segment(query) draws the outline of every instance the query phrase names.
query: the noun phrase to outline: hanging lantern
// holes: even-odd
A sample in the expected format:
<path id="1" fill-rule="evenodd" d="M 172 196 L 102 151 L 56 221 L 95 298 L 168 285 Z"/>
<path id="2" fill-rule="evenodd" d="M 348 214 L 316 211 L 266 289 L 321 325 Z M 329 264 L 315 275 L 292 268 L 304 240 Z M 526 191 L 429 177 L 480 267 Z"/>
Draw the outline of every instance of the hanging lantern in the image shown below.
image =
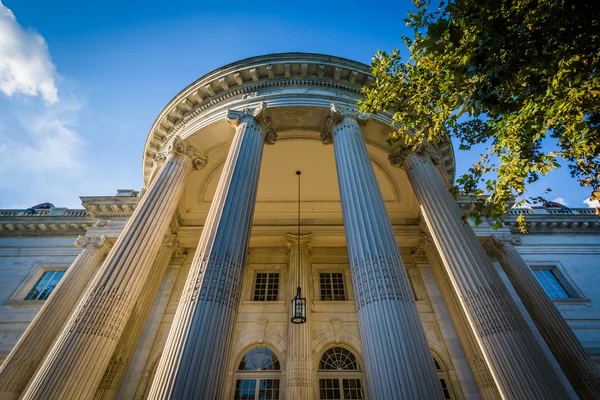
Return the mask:
<path id="1" fill-rule="evenodd" d="M 301 288 L 298 286 L 296 295 L 292 301 L 292 315 L 291 322 L 295 324 L 301 324 L 306 322 L 306 298 L 301 296 Z"/>
<path id="2" fill-rule="evenodd" d="M 301 296 L 300 277 L 301 257 L 300 244 L 301 240 L 300 239 L 300 178 L 301 172 L 296 170 L 296 174 L 298 177 L 298 199 L 297 242 L 298 249 L 297 250 L 297 269 L 298 277 L 297 275 L 298 283 L 297 292 L 291 303 L 292 307 L 292 313 L 291 322 L 295 324 L 302 324 L 306 322 L 306 298 Z"/>

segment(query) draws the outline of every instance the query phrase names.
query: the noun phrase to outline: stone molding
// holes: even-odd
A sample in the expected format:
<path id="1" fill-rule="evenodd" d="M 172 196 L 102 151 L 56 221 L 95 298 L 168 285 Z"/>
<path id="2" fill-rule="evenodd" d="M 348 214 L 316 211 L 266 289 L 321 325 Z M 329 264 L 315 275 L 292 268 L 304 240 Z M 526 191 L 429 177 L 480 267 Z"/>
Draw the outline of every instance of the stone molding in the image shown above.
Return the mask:
<path id="1" fill-rule="evenodd" d="M 145 153 L 152 157 L 169 138 L 188 121 L 195 117 L 204 110 L 232 97 L 251 94 L 263 88 L 283 86 L 312 86 L 330 88 L 337 91 L 341 90 L 357 97 L 360 95 L 362 86 L 370 84 L 372 78 L 368 65 L 337 57 L 303 53 L 288 53 L 249 58 L 218 69 L 202 77 L 178 94 L 163 110 L 154 123 L 147 140 Z"/>

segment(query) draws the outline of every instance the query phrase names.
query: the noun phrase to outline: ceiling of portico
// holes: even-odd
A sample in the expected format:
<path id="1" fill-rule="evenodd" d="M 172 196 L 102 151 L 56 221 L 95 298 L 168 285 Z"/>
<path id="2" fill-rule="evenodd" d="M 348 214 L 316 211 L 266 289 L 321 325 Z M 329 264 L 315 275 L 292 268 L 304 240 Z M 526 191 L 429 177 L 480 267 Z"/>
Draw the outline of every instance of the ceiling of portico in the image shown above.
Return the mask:
<path id="1" fill-rule="evenodd" d="M 265 146 L 261 168 L 254 221 L 254 225 L 295 225 L 297 208 L 297 170 L 302 171 L 302 225 L 342 225 L 341 207 L 333 149 L 333 145 L 323 145 L 319 138 L 320 132 L 315 125 L 320 125 L 325 118 L 317 111 L 312 117 L 313 124 L 306 123 L 312 119 L 308 109 L 303 116 L 289 111 L 289 118 L 279 118 L 277 144 Z M 202 146 L 209 158 L 206 168 L 192 173 L 179 208 L 180 221 L 181 225 L 203 225 L 219 180 L 234 132 L 224 121 L 218 121 L 187 139 L 196 146 Z M 374 125 L 371 129 L 366 128 L 367 146 L 375 173 L 387 208 L 393 223 L 402 223 L 415 220 L 418 215 L 418 205 L 404 171 L 390 165 L 387 157 L 389 152 L 386 147 L 368 143 L 380 134 L 379 127 Z M 301 129 L 291 129 L 294 125 Z"/>

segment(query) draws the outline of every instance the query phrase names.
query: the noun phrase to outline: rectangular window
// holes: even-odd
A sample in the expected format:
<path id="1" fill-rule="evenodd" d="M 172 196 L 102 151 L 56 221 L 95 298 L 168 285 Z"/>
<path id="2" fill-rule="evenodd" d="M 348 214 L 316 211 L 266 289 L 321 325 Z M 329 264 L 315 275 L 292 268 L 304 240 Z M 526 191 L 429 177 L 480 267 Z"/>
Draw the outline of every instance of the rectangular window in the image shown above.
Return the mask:
<path id="1" fill-rule="evenodd" d="M 278 299 L 279 277 L 279 273 L 268 272 L 266 273 L 257 273 L 256 277 L 254 294 L 253 301 L 277 301 Z"/>
<path id="2" fill-rule="evenodd" d="M 319 383 L 320 389 L 320 400 L 337 400 L 342 398 L 339 383 L 339 379 L 320 379 Z"/>
<path id="3" fill-rule="evenodd" d="M 358 399 L 364 399 L 362 384 L 360 379 L 340 379 L 337 378 L 333 379 L 319 379 L 319 396 L 320 400 L 335 400 Z"/>
<path id="4" fill-rule="evenodd" d="M 572 297 L 569 293 L 565 287 L 560 281 L 558 277 L 555 272 L 551 269 L 533 269 L 534 274 L 550 298 L 555 299 L 567 299 Z"/>
<path id="5" fill-rule="evenodd" d="M 279 379 L 261 379 L 259 382 L 258 399 L 279 399 Z"/>
<path id="6" fill-rule="evenodd" d="M 440 381 L 444 395 L 444 398 L 447 399 L 451 399 L 450 393 L 447 385 L 444 379 L 440 377 Z"/>
<path id="7" fill-rule="evenodd" d="M 251 400 L 255 399 L 264 400 L 277 400 L 280 398 L 279 393 L 280 379 L 237 379 L 234 395 L 234 400 Z"/>
<path id="8" fill-rule="evenodd" d="M 246 400 L 255 399 L 256 391 L 256 379 L 240 379 L 242 380 L 237 380 L 236 385 L 234 396 L 234 400 Z"/>
<path id="9" fill-rule="evenodd" d="M 40 278 L 27 295 L 24 300 L 46 300 L 58 284 L 63 275 L 64 275 L 65 271 L 45 271 Z"/>
<path id="10" fill-rule="evenodd" d="M 343 275 L 342 273 L 320 273 L 320 286 L 321 300 L 326 301 L 345 301 L 345 293 Z"/>

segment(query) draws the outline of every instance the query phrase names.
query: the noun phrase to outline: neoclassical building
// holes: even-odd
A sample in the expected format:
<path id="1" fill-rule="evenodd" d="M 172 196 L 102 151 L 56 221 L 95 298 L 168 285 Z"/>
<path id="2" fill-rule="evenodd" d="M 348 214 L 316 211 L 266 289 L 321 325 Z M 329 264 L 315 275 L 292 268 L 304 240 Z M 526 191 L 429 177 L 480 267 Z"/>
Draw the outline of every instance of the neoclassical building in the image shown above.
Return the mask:
<path id="1" fill-rule="evenodd" d="M 360 115 L 355 108 L 363 87 L 372 80 L 368 66 L 342 58 L 317 54 L 287 53 L 250 58 L 219 68 L 186 87 L 165 106 L 149 132 L 141 159 L 144 187 L 140 190 L 118 190 L 116 195 L 81 196 L 82 209 L 0 210 L 0 399 L 559 399 L 600 399 L 600 223 L 593 209 L 543 208 L 513 209 L 500 230 L 462 223 L 469 202 L 448 193 L 455 176 L 455 154 L 450 144 L 425 144 L 415 150 L 385 144 L 391 121 L 388 115 Z M 515 219 L 526 213 L 528 232 L 518 232 Z M 306 308 L 291 309 L 299 286 Z M 306 321 L 291 323 L 297 311 Z"/>

